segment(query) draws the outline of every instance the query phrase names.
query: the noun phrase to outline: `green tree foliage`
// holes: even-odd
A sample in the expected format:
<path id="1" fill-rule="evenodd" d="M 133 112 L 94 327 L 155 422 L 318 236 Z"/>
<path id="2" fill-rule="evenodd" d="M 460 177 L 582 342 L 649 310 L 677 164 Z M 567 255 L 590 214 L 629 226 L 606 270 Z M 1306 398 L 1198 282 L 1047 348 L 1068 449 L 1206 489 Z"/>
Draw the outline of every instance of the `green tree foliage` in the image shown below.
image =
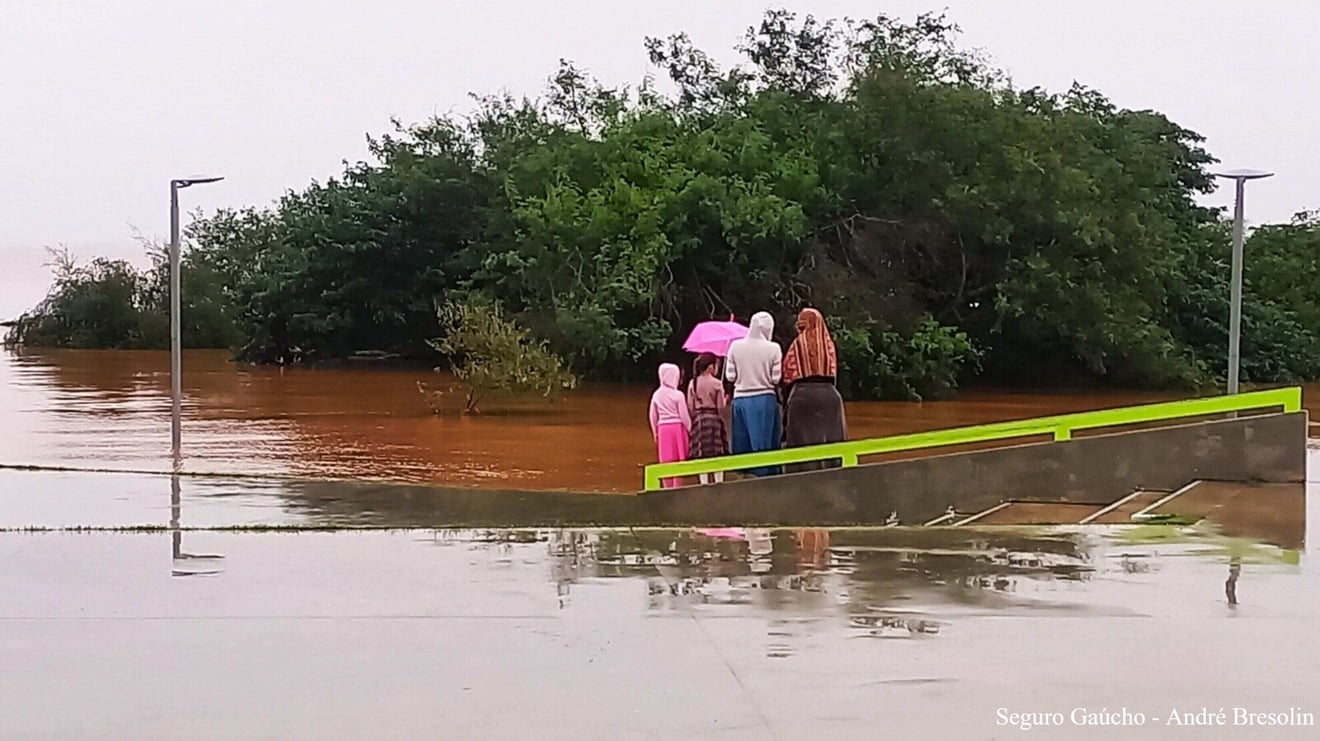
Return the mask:
<path id="1" fill-rule="evenodd" d="M 439 121 L 369 141 L 377 165 L 351 165 L 342 176 L 285 196 L 273 210 L 226 210 L 190 225 L 189 236 L 205 248 L 209 265 L 222 277 L 243 337 L 241 357 L 263 362 L 341 358 L 359 350 L 383 350 L 415 356 L 428 352 L 426 341 L 434 332 L 433 299 L 464 273 L 454 268 L 481 233 L 488 186 L 475 170 L 471 144 L 449 123 Z"/>
<path id="2" fill-rule="evenodd" d="M 1241 357 L 1241 375 L 1244 382 L 1304 381 L 1320 378 L 1320 276 L 1320 214 L 1302 212 L 1288 224 L 1265 225 L 1253 231 L 1244 246 L 1244 284 Z M 1197 366 L 1216 378 L 1226 375 L 1226 350 L 1228 341 L 1231 247 L 1228 224 L 1214 226 L 1214 238 L 1203 240 L 1188 258 L 1182 282 L 1174 294 L 1177 337 L 1197 352 Z"/>
<path id="3" fill-rule="evenodd" d="M 839 390 L 847 398 L 896 398 L 916 401 L 947 396 L 957 388 L 959 378 L 968 367 L 975 368 L 980 355 L 967 334 L 925 316 L 906 337 L 887 329 L 873 321 L 855 325 L 834 319 L 832 332 L 840 362 Z"/>
<path id="4" fill-rule="evenodd" d="M 483 301 L 451 301 L 438 306 L 437 313 L 444 335 L 432 343 L 435 349 L 450 359 L 452 375 L 462 384 L 465 394 L 464 413 L 478 413 L 480 402 L 493 394 L 518 394 L 535 393 L 548 398 L 576 385 L 576 379 L 558 356 L 548 350 L 544 342 L 532 338 L 528 332 L 503 316 L 498 307 Z M 433 409 L 442 409 L 443 393 L 421 388 L 432 401 Z"/>
<path id="5" fill-rule="evenodd" d="M 699 320 L 771 310 L 787 333 L 799 308 L 814 304 L 835 320 L 850 395 L 906 398 L 945 394 L 972 371 L 1019 383 L 1094 380 L 1138 386 L 1196 386 L 1224 374 L 1229 237 L 1218 212 L 1197 204 L 1212 185 L 1202 138 L 1155 111 L 1119 109 L 1098 92 L 1078 85 L 1064 92 L 1017 88 L 984 58 L 957 46 L 957 29 L 942 15 L 926 14 L 907 24 L 885 15 L 866 21 L 823 21 L 778 10 L 767 13 L 737 45 L 744 62 L 724 70 L 684 34 L 644 41 L 650 60 L 673 84 L 663 95 L 649 79 L 635 89 L 606 87 L 564 61 L 539 100 L 486 96 L 470 116 L 437 118 L 370 140 L 371 161 L 349 165 L 340 176 L 289 194 L 269 209 L 225 210 L 191 225 L 195 264 L 214 277 L 238 327 L 240 355 L 255 361 L 337 358 L 365 349 L 426 357 L 434 330 L 433 301 L 473 294 L 488 297 L 577 371 L 598 378 L 648 378 Z M 1245 378 L 1266 381 L 1320 376 L 1314 269 L 1315 217 L 1261 229 L 1250 238 L 1243 352 Z"/>
<path id="6" fill-rule="evenodd" d="M 81 265 L 66 249 L 49 249 L 54 280 L 44 300 L 14 322 L 6 336 L 6 343 L 65 348 L 164 349 L 170 345 L 168 275 L 168 254 L 156 245 L 147 244 L 152 266 L 144 271 L 125 261 L 98 258 Z M 187 253 L 181 263 L 182 301 L 181 339 L 186 348 L 229 347 L 237 338 L 230 312 L 230 304 L 221 292 L 217 275 L 205 263 L 197 261 L 193 253 Z"/>

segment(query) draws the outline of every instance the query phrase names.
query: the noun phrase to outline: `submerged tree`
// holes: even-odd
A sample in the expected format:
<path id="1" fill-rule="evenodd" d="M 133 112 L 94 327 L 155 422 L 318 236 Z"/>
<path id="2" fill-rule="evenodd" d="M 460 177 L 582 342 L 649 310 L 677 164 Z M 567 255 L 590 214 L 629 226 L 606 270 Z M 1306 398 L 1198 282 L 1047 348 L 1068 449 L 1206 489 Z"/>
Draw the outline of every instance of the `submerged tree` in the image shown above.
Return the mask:
<path id="1" fill-rule="evenodd" d="M 494 394 L 537 394 L 547 399 L 576 386 L 576 379 L 560 358 L 546 348 L 545 343 L 532 338 L 527 331 L 506 318 L 496 305 L 480 301 L 447 301 L 438 306 L 437 313 L 444 335 L 431 343 L 435 348 L 450 359 L 450 370 L 465 390 L 464 413 L 479 413 L 479 403 Z M 443 392 L 430 392 L 423 388 L 428 395 Z"/>

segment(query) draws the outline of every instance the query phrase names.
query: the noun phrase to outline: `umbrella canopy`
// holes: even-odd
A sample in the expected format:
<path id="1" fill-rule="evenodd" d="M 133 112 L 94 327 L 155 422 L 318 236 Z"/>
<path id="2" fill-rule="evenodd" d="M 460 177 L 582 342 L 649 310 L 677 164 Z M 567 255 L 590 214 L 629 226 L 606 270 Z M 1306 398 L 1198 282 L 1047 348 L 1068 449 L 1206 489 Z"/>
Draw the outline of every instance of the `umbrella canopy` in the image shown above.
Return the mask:
<path id="1" fill-rule="evenodd" d="M 727 356 L 729 346 L 736 340 L 744 339 L 749 331 L 749 327 L 733 321 L 708 321 L 696 324 L 683 346 L 684 350 L 694 353 L 708 352 L 720 357 Z"/>

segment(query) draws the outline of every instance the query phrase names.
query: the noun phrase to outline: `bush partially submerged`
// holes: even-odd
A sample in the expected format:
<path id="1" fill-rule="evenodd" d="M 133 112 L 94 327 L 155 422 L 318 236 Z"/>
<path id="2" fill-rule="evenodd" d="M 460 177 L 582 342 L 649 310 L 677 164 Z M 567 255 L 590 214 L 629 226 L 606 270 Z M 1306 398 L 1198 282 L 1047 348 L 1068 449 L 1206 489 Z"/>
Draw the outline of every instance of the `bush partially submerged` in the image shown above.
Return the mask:
<path id="1" fill-rule="evenodd" d="M 560 358 L 549 350 L 544 342 L 535 340 L 527 331 L 505 317 L 497 305 L 478 301 L 447 301 L 437 306 L 437 315 L 444 335 L 430 342 L 433 347 L 449 359 L 450 369 L 465 395 L 463 413 L 477 413 L 481 402 L 494 394 L 535 394 L 549 398 L 576 386 L 577 380 Z M 436 396 L 446 392 L 430 392 L 423 386 L 435 411 L 441 407 Z"/>

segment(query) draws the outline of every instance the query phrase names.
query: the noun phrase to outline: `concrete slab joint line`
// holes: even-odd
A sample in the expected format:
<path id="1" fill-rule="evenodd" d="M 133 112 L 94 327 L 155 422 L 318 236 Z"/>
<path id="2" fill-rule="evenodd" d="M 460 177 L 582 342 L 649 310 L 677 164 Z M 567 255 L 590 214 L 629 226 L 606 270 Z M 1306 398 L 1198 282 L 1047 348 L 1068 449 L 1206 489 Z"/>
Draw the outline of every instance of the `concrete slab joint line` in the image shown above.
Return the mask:
<path id="1" fill-rule="evenodd" d="M 758 719 L 759 725 L 764 728 L 772 739 L 779 739 L 774 726 L 764 709 L 752 693 L 733 663 L 723 650 L 719 641 L 709 633 L 696 611 L 689 605 L 685 605 L 682 610 L 692 622 L 733 679 L 744 699 Z M 671 588 L 678 586 L 678 582 L 671 578 L 670 574 L 656 566 L 651 566 L 656 574 Z"/>
<path id="2" fill-rule="evenodd" d="M 1083 525 L 1088 524 L 1100 517 L 1118 508 L 1141 495 L 1144 491 L 1137 490 L 1127 496 L 1113 503 L 1102 508 L 1082 519 L 1078 524 Z"/>
<path id="3" fill-rule="evenodd" d="M 1150 513 L 1158 509 L 1174 499 L 1192 490 L 1204 482 L 1200 480 L 1192 482 L 1162 498 L 1143 509 L 1131 515 L 1131 520 L 1136 521 L 1146 520 L 1151 518 Z"/>

